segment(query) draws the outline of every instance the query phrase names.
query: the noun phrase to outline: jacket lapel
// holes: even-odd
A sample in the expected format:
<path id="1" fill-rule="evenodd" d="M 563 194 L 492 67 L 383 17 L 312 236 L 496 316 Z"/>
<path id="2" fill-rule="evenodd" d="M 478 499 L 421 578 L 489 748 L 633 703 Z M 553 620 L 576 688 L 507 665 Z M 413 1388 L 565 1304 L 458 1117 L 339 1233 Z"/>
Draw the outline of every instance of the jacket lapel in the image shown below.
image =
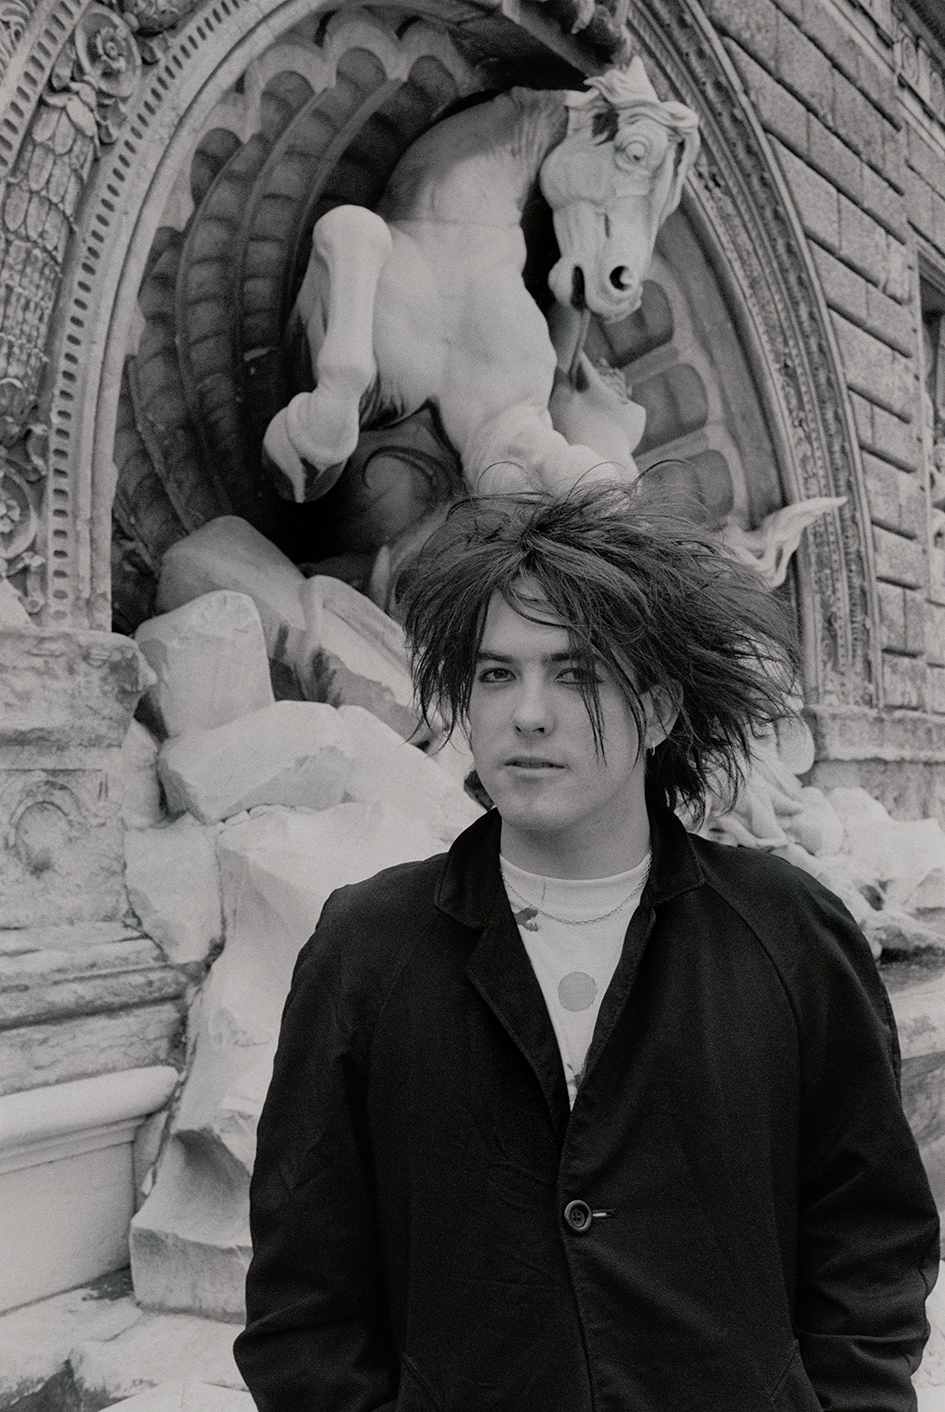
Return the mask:
<path id="1" fill-rule="evenodd" d="M 492 914 L 467 965 L 468 978 L 530 1065 L 542 1090 L 556 1135 L 562 1142 L 569 1115 L 569 1106 L 566 1083 L 558 1045 L 543 996 L 505 897 L 504 889 L 500 888 Z"/>
<path id="2" fill-rule="evenodd" d="M 556 1134 L 562 1142 L 570 1113 L 566 1082 L 557 1041 L 544 1000 L 508 904 L 499 869 L 500 818 L 493 809 L 460 835 L 450 850 L 436 896 L 436 906 L 461 923 L 482 933 L 466 966 L 469 979 L 531 1067 L 542 1090 Z M 704 881 L 687 834 L 678 819 L 656 797 L 647 797 L 651 826 L 652 865 L 640 904 L 630 923 L 618 965 L 601 1007 L 585 1071 L 585 1081 L 603 1049 L 630 996 L 660 904 Z"/>
<path id="3" fill-rule="evenodd" d="M 541 990 L 523 945 L 502 885 L 499 864 L 500 818 L 493 809 L 464 832 L 452 845 L 436 896 L 437 906 L 465 926 L 481 932 L 465 969 L 470 981 L 528 1063 L 540 1085 L 557 1138 L 562 1141 L 569 1114 L 566 1082 L 557 1042 Z"/>

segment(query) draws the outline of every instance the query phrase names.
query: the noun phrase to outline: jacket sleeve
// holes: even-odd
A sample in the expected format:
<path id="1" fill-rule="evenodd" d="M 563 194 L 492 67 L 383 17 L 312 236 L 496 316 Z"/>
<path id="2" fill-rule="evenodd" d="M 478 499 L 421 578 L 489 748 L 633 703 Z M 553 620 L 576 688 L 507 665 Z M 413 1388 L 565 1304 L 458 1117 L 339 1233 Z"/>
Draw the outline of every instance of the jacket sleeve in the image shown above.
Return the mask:
<path id="1" fill-rule="evenodd" d="M 271 1084 L 260 1118 L 249 1206 L 253 1253 L 246 1284 L 247 1326 L 235 1342 L 236 1361 L 260 1412 L 391 1412 L 395 1404 L 398 1365 L 389 1327 L 375 1211 L 366 1110 L 366 1068 L 372 1009 L 369 978 L 357 972 L 357 946 L 345 922 L 345 910 L 336 893 L 327 903 L 315 934 L 300 954 L 284 1011 Z"/>
<path id="2" fill-rule="evenodd" d="M 910 1376 L 920 1361 L 928 1330 L 924 1305 L 939 1269 L 938 1217 L 919 1153 L 900 1103 L 898 1043 L 891 1006 L 864 938 L 838 899 L 815 885 L 812 922 L 827 960 L 823 969 L 808 965 L 800 1029 L 804 1080 L 801 1139 L 799 1259 L 795 1326 L 804 1367 L 823 1407 L 831 1412 L 912 1412 L 916 1404 Z"/>

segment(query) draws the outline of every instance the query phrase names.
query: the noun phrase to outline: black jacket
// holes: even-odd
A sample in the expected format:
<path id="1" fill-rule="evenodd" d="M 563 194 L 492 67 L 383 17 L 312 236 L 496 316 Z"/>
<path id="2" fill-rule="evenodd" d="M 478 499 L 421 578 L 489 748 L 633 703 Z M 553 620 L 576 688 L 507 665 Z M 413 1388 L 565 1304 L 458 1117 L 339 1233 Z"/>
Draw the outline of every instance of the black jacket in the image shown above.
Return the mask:
<path id="1" fill-rule="evenodd" d="M 898 1098 L 898 1053 L 890 1007 L 865 941 L 838 900 L 805 874 L 765 854 L 690 838 L 671 814 L 652 812 L 654 856 L 650 878 L 603 1006 L 573 1112 L 553 1030 L 500 883 L 497 815 L 485 815 L 444 856 L 400 866 L 333 895 L 298 962 L 260 1131 L 252 1197 L 253 1260 L 247 1282 L 248 1326 L 236 1342 L 237 1362 L 262 1412 L 771 1412 L 905 1412 L 915 1406 L 910 1380 L 927 1335 L 923 1302 L 939 1267 L 935 1205 Z"/>

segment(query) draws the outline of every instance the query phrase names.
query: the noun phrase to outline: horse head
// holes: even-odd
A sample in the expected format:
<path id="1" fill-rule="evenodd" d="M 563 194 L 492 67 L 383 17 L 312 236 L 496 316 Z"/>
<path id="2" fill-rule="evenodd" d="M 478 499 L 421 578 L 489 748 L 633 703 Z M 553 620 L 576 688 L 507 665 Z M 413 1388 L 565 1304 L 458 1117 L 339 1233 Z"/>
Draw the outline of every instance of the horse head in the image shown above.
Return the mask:
<path id="1" fill-rule="evenodd" d="M 547 154 L 540 172 L 540 188 L 551 207 L 561 256 L 548 277 L 551 290 L 560 303 L 588 309 L 609 323 L 625 317 L 638 307 L 659 226 L 679 203 L 684 182 L 699 149 L 698 118 L 692 110 L 679 102 L 661 101 L 649 81 L 641 59 L 636 55 L 626 69 L 615 69 L 587 80 L 588 92 L 568 92 L 562 95 L 569 114 L 565 138 Z"/>

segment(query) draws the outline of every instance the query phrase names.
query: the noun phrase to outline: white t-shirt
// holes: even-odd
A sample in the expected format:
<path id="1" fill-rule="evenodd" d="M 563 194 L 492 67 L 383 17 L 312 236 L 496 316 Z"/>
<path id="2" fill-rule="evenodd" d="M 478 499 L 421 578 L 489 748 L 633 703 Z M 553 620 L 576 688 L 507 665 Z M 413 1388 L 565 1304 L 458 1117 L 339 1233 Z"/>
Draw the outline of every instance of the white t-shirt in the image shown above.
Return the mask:
<path id="1" fill-rule="evenodd" d="M 529 873 L 500 857 L 500 866 L 510 906 L 531 963 L 542 990 L 562 1056 L 570 1102 L 573 1107 L 602 999 L 617 967 L 628 925 L 639 902 L 651 862 L 648 854 L 635 868 L 609 877 L 594 879 L 559 879 Z"/>

